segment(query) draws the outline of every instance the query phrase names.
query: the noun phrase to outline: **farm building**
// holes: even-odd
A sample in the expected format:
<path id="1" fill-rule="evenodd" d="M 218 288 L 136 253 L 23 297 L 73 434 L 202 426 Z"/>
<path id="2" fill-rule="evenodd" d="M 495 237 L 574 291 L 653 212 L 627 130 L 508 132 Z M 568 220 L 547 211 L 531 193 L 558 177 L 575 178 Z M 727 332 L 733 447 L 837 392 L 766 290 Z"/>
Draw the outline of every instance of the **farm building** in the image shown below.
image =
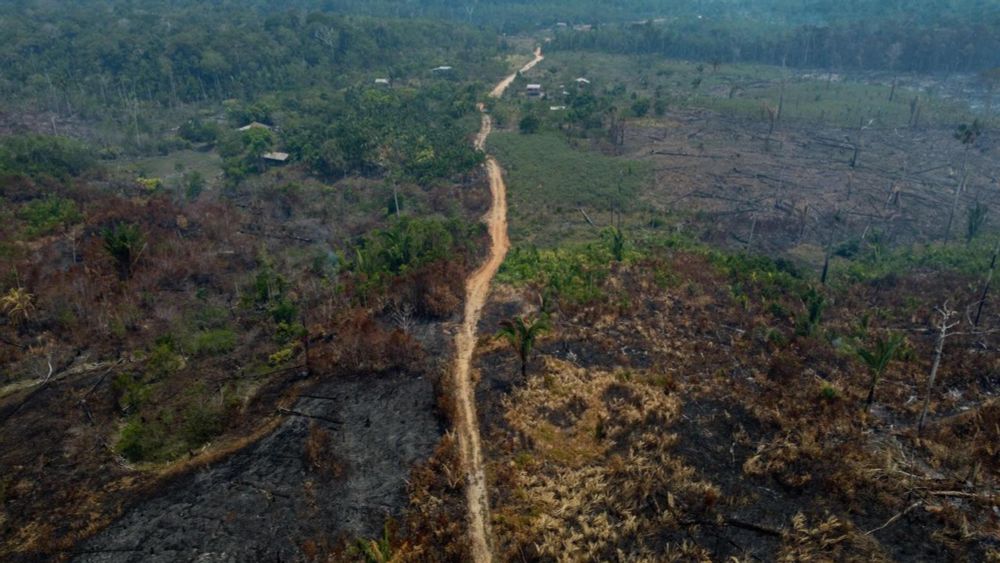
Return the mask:
<path id="1" fill-rule="evenodd" d="M 283 164 L 289 160 L 290 156 L 288 153 L 282 152 L 269 152 L 263 154 L 262 157 L 265 160 L 270 162 Z"/>
<path id="2" fill-rule="evenodd" d="M 527 84 L 526 91 L 529 96 L 541 96 L 543 92 L 541 84 Z"/>
<path id="3" fill-rule="evenodd" d="M 271 130 L 272 127 L 262 123 L 256 122 L 256 121 L 244 126 L 237 129 L 240 132 L 244 132 L 248 131 L 252 129 L 260 129 Z"/>

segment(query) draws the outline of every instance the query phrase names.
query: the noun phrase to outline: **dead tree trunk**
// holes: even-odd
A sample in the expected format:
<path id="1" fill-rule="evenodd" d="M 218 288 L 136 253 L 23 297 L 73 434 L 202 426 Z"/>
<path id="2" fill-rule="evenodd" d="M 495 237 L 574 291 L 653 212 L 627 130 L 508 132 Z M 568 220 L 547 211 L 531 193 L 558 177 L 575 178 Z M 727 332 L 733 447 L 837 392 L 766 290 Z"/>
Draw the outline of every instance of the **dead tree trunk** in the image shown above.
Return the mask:
<path id="1" fill-rule="evenodd" d="M 755 213 L 752 217 L 752 221 L 750 230 L 749 234 L 745 248 L 745 252 L 749 252 L 752 246 L 753 241 L 756 228 L 757 224 L 757 217 Z"/>
<path id="2" fill-rule="evenodd" d="M 968 149 L 967 147 L 963 158 L 962 175 L 961 179 L 956 189 L 954 198 L 946 229 L 943 237 L 947 240 L 951 238 L 951 232 L 954 220 L 960 200 L 960 197 L 967 184 L 969 174 L 968 169 Z"/>
<path id="3" fill-rule="evenodd" d="M 932 367 L 929 377 L 926 393 L 922 410 L 918 425 L 918 432 L 923 430 L 938 371 L 943 353 L 945 341 L 949 335 L 948 331 L 959 323 L 949 323 L 950 318 L 956 313 L 949 309 L 947 303 L 939 310 L 941 318 Z"/>
<path id="4" fill-rule="evenodd" d="M 1000 241 L 999 239 L 994 249 L 988 274 L 984 285 L 982 294 L 977 307 L 977 312 L 974 321 L 974 327 L 978 329 L 985 303 L 987 299 L 993 276 L 994 275 L 998 259 L 998 254 L 1000 254 Z"/>

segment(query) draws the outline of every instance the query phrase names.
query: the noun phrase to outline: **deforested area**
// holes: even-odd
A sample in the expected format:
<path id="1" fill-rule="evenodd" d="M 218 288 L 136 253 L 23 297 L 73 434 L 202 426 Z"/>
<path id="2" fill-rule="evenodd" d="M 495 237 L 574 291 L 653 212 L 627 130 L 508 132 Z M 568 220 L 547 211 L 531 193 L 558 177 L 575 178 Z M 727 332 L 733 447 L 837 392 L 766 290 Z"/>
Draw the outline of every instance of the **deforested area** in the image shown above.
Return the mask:
<path id="1" fill-rule="evenodd" d="M 0 308 L 0 559 L 7 561 L 1000 561 L 1000 6 L 976 0 L 797 2 L 781 0 L 304 1 L 20 0 L 0 19 Z"/>

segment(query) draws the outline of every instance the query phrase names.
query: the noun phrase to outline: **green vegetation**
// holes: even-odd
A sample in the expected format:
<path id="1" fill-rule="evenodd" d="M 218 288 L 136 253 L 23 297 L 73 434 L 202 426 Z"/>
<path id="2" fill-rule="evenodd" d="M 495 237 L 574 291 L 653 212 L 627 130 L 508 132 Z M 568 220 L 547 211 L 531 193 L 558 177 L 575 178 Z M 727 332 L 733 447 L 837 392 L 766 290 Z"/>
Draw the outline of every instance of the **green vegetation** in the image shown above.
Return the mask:
<path id="1" fill-rule="evenodd" d="M 562 239 L 551 231 L 557 227 L 552 219 L 553 215 L 580 215 L 579 207 L 590 213 L 633 209 L 640 190 L 650 179 L 650 167 L 645 163 L 628 161 L 584 150 L 577 150 L 562 136 L 556 133 L 543 132 L 535 135 L 523 135 L 508 133 L 495 133 L 490 140 L 490 148 L 501 161 L 508 176 L 508 194 L 511 210 L 511 238 L 517 241 L 545 246 Z"/>
<path id="2" fill-rule="evenodd" d="M 549 331 L 551 327 L 547 318 L 543 315 L 535 318 L 526 318 L 522 316 L 517 316 L 501 322 L 497 337 L 502 339 L 514 350 L 520 361 L 520 371 L 522 379 L 526 380 L 528 363 L 538 338 L 544 333 Z"/>
<path id="3" fill-rule="evenodd" d="M 35 178 L 47 176 L 62 180 L 79 175 L 95 166 L 96 162 L 93 152 L 81 142 L 67 138 L 38 135 L 17 135 L 0 137 L 0 175 L 23 175 Z"/>
<path id="4" fill-rule="evenodd" d="M 351 270 L 362 277 L 362 293 L 381 287 L 390 279 L 461 252 L 475 247 L 476 241 L 482 232 L 482 225 L 471 225 L 455 219 L 448 220 L 413 218 L 405 217 L 391 223 L 388 228 L 374 231 L 362 239 L 355 249 L 355 257 L 350 266 Z"/>
<path id="5" fill-rule="evenodd" d="M 918 270 L 931 271 L 952 271 L 967 275 L 980 275 L 988 269 L 992 250 L 996 240 L 991 237 L 980 237 L 967 244 L 943 243 L 920 244 L 890 249 L 885 249 L 876 237 L 872 237 L 860 246 L 858 252 L 850 254 L 852 259 L 848 261 L 840 260 L 836 262 L 835 273 L 847 282 L 882 279 L 894 275 Z"/>
<path id="6" fill-rule="evenodd" d="M 32 201 L 25 205 L 21 211 L 21 216 L 27 223 L 25 234 L 30 238 L 49 234 L 64 229 L 80 220 L 82 216 L 73 200 L 53 196 Z"/>
<path id="7" fill-rule="evenodd" d="M 173 460 L 202 446 L 222 431 L 226 422 L 226 412 L 236 405 L 220 403 L 218 397 L 208 397 L 204 388 L 197 387 L 185 393 L 185 407 L 179 412 L 164 410 L 141 416 L 135 415 L 129 418 L 121 430 L 115 449 L 128 460 L 134 462 L 160 462 Z"/>
<path id="8" fill-rule="evenodd" d="M 923 71 L 972 71 L 1000 66 L 996 49 L 1000 41 L 1000 10 L 995 5 L 988 9 L 976 0 L 953 1 L 947 8 L 932 0 L 889 4 L 879 0 L 868 0 L 852 3 L 849 9 L 836 1 L 822 1 L 805 4 L 782 0 L 760 2 L 744 11 L 722 1 L 699 6 L 698 14 L 673 13 L 671 18 L 639 24 L 606 25 L 584 33 L 569 28 L 557 33 L 551 45 L 552 50 L 600 50 L 608 52 L 640 53 L 717 62 L 751 61 L 807 68 L 841 69 L 846 68 Z M 949 54 L 963 52 L 962 60 L 957 60 Z"/>
<path id="9" fill-rule="evenodd" d="M 101 235 L 104 240 L 104 248 L 114 261 L 118 271 L 119 279 L 123 281 L 129 279 L 137 262 L 145 248 L 146 242 L 145 236 L 139 226 L 131 223 L 117 223 L 110 227 L 107 227 L 101 231 Z"/>
<path id="10" fill-rule="evenodd" d="M 193 335 L 190 346 L 191 353 L 195 355 L 217 355 L 227 353 L 233 350 L 236 346 L 237 340 L 237 336 L 235 332 L 229 329 L 223 328 L 206 330 L 201 331 Z"/>
<path id="11" fill-rule="evenodd" d="M 497 276 L 498 282 L 519 285 L 530 285 L 544 292 L 549 297 L 554 297 L 565 303 L 578 304 L 592 303 L 607 298 L 601 286 L 609 273 L 609 265 L 613 258 L 612 250 L 605 244 L 565 244 L 553 249 L 514 247 L 508 255 Z"/>
<path id="12" fill-rule="evenodd" d="M 871 371 L 871 380 L 866 401 L 866 408 L 870 409 L 875 399 L 876 388 L 890 362 L 897 358 L 904 343 L 904 335 L 897 333 L 890 333 L 886 338 L 879 337 L 872 349 L 859 349 L 857 353 Z"/>

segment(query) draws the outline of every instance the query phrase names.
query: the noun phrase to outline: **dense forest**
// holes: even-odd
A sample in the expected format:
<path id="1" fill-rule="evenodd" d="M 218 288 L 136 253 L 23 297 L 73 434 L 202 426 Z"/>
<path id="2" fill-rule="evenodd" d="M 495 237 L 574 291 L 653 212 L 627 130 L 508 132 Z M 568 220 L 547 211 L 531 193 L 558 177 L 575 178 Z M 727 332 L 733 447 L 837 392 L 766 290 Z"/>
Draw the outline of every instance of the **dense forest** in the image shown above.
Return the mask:
<path id="1" fill-rule="evenodd" d="M 995 12 L 974 21 L 947 15 L 931 18 L 917 10 L 895 18 L 876 17 L 819 25 L 811 24 L 788 27 L 780 23 L 724 20 L 697 17 L 658 23 L 650 19 L 641 24 L 604 26 L 584 33 L 568 30 L 557 35 L 551 48 L 565 50 L 593 49 L 618 53 L 648 53 L 695 60 L 735 63 L 746 62 L 841 70 L 871 70 L 937 72 L 976 72 L 1000 66 L 1000 15 Z"/>

